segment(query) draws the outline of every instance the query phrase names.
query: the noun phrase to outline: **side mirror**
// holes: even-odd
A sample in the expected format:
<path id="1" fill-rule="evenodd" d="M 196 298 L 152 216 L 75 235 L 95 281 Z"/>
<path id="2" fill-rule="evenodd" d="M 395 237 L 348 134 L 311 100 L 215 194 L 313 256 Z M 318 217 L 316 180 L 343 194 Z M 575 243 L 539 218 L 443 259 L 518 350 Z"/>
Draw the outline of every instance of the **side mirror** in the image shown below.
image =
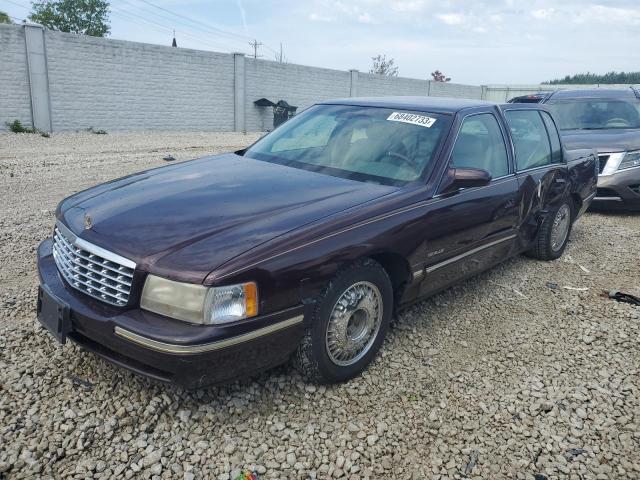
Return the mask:
<path id="1" fill-rule="evenodd" d="M 482 169 L 468 168 L 449 168 L 445 174 L 442 181 L 439 193 L 444 194 L 456 192 L 461 189 L 465 188 L 480 187 L 488 185 L 492 179 L 491 174 L 487 171 Z"/>

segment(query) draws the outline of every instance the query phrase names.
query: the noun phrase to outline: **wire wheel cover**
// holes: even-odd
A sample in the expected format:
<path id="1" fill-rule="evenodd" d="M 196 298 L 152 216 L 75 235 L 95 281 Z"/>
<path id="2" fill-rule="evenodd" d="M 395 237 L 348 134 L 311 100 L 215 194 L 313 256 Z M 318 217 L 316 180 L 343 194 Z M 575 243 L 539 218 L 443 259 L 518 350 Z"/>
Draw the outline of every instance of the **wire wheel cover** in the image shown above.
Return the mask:
<path id="1" fill-rule="evenodd" d="M 338 299 L 331 312 L 326 332 L 326 348 L 328 356 L 333 363 L 340 366 L 346 366 L 354 364 L 367 354 L 375 341 L 380 328 L 383 314 L 383 303 L 382 296 L 378 288 L 370 282 L 362 281 L 350 286 Z"/>
<path id="2" fill-rule="evenodd" d="M 568 205 L 564 204 L 559 209 L 553 221 L 551 233 L 551 247 L 555 253 L 560 250 L 564 244 L 567 238 L 569 230 L 571 215 L 570 209 Z"/>

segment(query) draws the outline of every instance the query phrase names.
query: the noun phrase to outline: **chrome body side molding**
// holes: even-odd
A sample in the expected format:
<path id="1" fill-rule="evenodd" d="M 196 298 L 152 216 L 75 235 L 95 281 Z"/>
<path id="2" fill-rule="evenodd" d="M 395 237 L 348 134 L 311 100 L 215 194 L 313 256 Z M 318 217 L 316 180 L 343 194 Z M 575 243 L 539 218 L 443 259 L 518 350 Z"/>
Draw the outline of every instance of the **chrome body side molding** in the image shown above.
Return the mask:
<path id="1" fill-rule="evenodd" d="M 428 274 L 441 268 L 461 260 L 469 256 L 491 247 L 510 240 L 516 238 L 517 234 L 513 234 L 480 246 L 448 259 L 442 262 L 433 265 L 426 268 L 426 273 Z"/>
<path id="2" fill-rule="evenodd" d="M 210 352 L 246 342 L 278 331 L 298 324 L 303 321 L 303 315 L 299 315 L 292 318 L 237 336 L 209 343 L 192 345 L 181 345 L 157 341 L 122 328 L 116 325 L 114 333 L 118 336 L 129 341 L 150 349 L 165 353 L 174 354 L 194 354 Z"/>

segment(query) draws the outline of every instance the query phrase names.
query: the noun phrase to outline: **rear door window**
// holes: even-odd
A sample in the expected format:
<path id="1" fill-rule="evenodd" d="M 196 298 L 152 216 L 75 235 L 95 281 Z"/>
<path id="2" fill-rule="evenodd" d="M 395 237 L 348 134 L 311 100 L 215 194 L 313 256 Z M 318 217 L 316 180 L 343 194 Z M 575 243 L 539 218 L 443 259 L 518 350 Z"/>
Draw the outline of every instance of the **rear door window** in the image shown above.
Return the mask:
<path id="1" fill-rule="evenodd" d="M 520 171 L 546 166 L 552 164 L 552 152 L 549 138 L 546 127 L 538 110 L 508 110 L 505 115 L 511 132 L 515 150 L 517 170 Z"/>

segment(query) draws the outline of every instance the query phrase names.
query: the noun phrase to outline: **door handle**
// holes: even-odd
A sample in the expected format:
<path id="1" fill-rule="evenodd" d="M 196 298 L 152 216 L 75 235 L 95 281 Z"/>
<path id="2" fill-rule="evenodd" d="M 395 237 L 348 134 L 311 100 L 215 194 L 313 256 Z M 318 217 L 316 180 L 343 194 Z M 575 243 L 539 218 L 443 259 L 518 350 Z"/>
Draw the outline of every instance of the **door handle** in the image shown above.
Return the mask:
<path id="1" fill-rule="evenodd" d="M 555 183 L 561 184 L 565 184 L 566 182 L 566 180 L 561 178 L 557 178 L 553 181 L 555 181 Z"/>

